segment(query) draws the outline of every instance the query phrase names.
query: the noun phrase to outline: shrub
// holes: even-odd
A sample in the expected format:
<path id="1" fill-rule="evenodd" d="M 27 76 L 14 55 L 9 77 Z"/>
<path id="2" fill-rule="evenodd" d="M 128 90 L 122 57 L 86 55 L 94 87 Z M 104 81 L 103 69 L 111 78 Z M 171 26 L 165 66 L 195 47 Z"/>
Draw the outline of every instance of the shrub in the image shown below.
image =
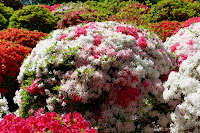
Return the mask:
<path id="1" fill-rule="evenodd" d="M 9 23 L 8 19 L 9 21 L 9 19 L 12 15 L 14 11 L 12 8 L 4 6 L 4 4 L 2 3 L 0 3 L 0 30 L 1 30 L 7 27 Z"/>
<path id="2" fill-rule="evenodd" d="M 139 25 L 144 24 L 144 22 L 142 18 L 141 17 L 142 14 L 145 14 L 151 9 L 147 7 L 147 6 L 139 4 L 130 4 L 132 5 L 127 5 L 127 6 L 122 8 L 119 12 L 110 18 L 108 19 L 110 20 L 120 22 L 133 23 L 131 24 Z"/>
<path id="3" fill-rule="evenodd" d="M 168 74 L 172 68 L 172 63 L 160 39 L 146 31 L 133 26 L 109 21 L 107 22 L 94 22 L 83 25 L 73 26 L 62 30 L 58 29 L 51 33 L 47 39 L 40 41 L 25 60 L 20 69 L 20 72 L 17 79 L 21 85 L 21 89 L 16 92 L 15 103 L 19 104 L 19 112 L 22 117 L 29 117 L 28 113 L 30 109 L 36 110 L 44 106 L 46 112 L 50 111 L 54 111 L 60 114 L 76 111 L 81 113 L 85 119 L 89 121 L 90 127 L 98 127 L 98 132 L 141 132 L 146 125 L 145 131 L 150 127 L 147 125 L 154 123 L 166 127 L 170 121 L 168 113 L 169 108 L 167 104 L 162 104 L 162 93 L 164 89 L 162 85 L 162 76 Z"/>
<path id="4" fill-rule="evenodd" d="M 165 90 L 163 94 L 163 96 L 166 101 L 167 102 L 176 105 L 174 107 L 174 112 L 171 113 L 171 118 L 173 122 L 171 125 L 171 131 L 176 132 L 185 132 L 186 130 L 192 132 L 196 133 L 199 132 L 199 128 L 200 124 L 199 121 L 200 115 L 199 113 L 200 109 L 200 105 L 199 103 L 200 99 L 199 94 L 200 96 L 200 87 L 199 89 L 200 83 L 199 84 L 200 76 L 200 70 L 199 72 L 200 64 L 200 55 L 199 48 L 197 53 L 196 53 L 192 56 L 188 56 L 188 58 L 181 64 L 178 72 L 171 72 L 168 79 L 164 84 Z M 199 42 L 195 42 L 194 46 L 200 45 L 199 44 Z M 173 103 L 175 102 L 174 101 L 179 101 L 178 105 Z M 190 41 L 191 37 L 190 39 L 189 37 L 187 41 Z M 198 27 L 200 27 L 199 23 L 198 22 Z M 187 33 L 187 29 L 186 32 L 184 33 Z"/>
<path id="5" fill-rule="evenodd" d="M 7 28 L 7 29 L 0 31 L 0 39 L 3 40 L 3 39 L 18 44 L 32 48 L 34 48 L 39 40 L 41 40 L 41 38 L 46 36 L 47 34 L 41 32 L 35 31 L 31 31 L 24 29 L 11 28 Z"/>
<path id="6" fill-rule="evenodd" d="M 0 2 L 4 4 L 6 7 L 10 7 L 14 9 L 14 10 L 18 10 L 22 8 L 23 6 L 22 2 L 20 1 L 22 0 L 0 0 Z"/>
<path id="7" fill-rule="evenodd" d="M 200 6 L 199 2 L 195 1 L 194 2 L 190 2 L 189 0 L 164 0 L 160 1 L 156 4 L 152 6 L 150 11 L 147 14 L 146 19 L 150 22 L 157 22 L 165 20 L 174 21 L 180 21 L 178 22 L 184 21 L 192 17 L 196 17 L 199 16 L 200 12 Z"/>
<path id="8" fill-rule="evenodd" d="M 175 30 L 177 30 L 178 27 L 178 30 L 180 26 L 181 27 L 183 23 L 182 22 L 174 21 L 164 20 L 164 21 L 156 23 L 154 23 L 150 24 L 150 27 L 154 32 L 156 34 L 160 37 L 163 42 L 165 42 L 167 38 L 172 36 L 173 35 Z"/>
<path id="9" fill-rule="evenodd" d="M 97 133 L 96 129 L 89 129 L 89 125 L 85 120 L 80 113 L 75 112 L 66 114 L 66 115 L 62 117 L 58 114 L 54 112 L 49 112 L 45 114 L 41 114 L 43 111 L 43 109 L 39 109 L 35 114 L 31 109 L 30 114 L 31 112 L 35 115 L 33 116 L 28 117 L 30 118 L 25 119 L 18 116 L 18 117 L 12 114 L 6 115 L 2 121 L 0 121 L 0 133 L 10 132 L 19 133 L 30 133 L 43 132 L 41 133 L 47 132 L 51 132 L 62 133 L 66 132 L 65 133 L 71 132 L 69 133 L 83 133 L 81 132 L 88 133 Z"/>
<path id="10" fill-rule="evenodd" d="M 191 25 L 190 26 L 179 30 L 177 33 L 166 40 L 163 45 L 165 45 L 170 53 L 172 54 L 179 64 L 179 67 L 183 60 L 187 59 L 188 56 L 191 56 L 198 51 L 199 51 L 200 47 L 199 42 L 200 30 L 199 32 L 200 23 L 196 23 Z"/>
<path id="11" fill-rule="evenodd" d="M 41 32 L 48 33 L 52 31 L 54 29 L 56 29 L 57 22 L 57 18 L 52 14 L 43 6 L 39 5 L 32 5 L 34 6 L 29 5 L 25 7 L 24 7 L 20 10 L 16 11 L 10 19 L 9 27 L 21 28 L 25 28 L 29 30 L 37 30 Z"/>
<path id="12" fill-rule="evenodd" d="M 48 8 L 50 12 L 51 12 L 60 6 L 61 6 L 61 4 L 57 4 L 52 6 L 50 6 L 43 4 L 44 7 Z"/>
<path id="13" fill-rule="evenodd" d="M 73 10 L 72 12 L 68 13 L 67 14 L 62 16 L 62 18 L 58 23 L 57 27 L 59 28 L 63 28 L 75 25 L 82 23 L 85 23 L 97 21 L 105 21 L 106 19 L 105 14 L 100 14 L 102 13 L 97 11 L 99 10 L 94 10 L 87 8 L 83 8 L 78 10 Z"/>
<path id="14" fill-rule="evenodd" d="M 5 17 L 1 14 L 0 15 L 0 30 L 1 30 L 7 27 L 7 21 Z"/>
<path id="15" fill-rule="evenodd" d="M 13 91 L 14 93 L 18 88 L 19 90 L 19 86 L 16 80 L 17 76 L 19 72 L 20 67 L 26 55 L 31 52 L 31 49 L 18 44 L 14 44 L 10 42 L 6 41 L 0 40 L 0 79 L 0 92 L 3 96 L 5 95 L 8 100 L 9 104 L 8 103 L 10 110 L 13 110 L 15 108 L 16 108 L 13 104 L 12 98 L 14 95 Z M 11 101 L 12 103 L 10 103 Z"/>

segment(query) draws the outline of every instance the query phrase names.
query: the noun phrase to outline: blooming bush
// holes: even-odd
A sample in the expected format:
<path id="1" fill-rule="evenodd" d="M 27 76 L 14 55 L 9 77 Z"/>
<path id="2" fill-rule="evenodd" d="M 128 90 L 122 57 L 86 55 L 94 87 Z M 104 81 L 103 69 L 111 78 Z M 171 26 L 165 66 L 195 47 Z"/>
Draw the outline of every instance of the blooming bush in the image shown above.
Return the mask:
<path id="1" fill-rule="evenodd" d="M 78 10 L 73 10 L 72 12 L 68 13 L 67 14 L 62 16 L 62 18 L 58 23 L 57 27 L 60 28 L 64 28 L 75 25 L 82 23 L 85 23 L 97 21 L 102 21 L 106 20 L 106 19 L 105 15 L 101 14 L 98 10 L 94 10 L 87 8 L 83 8 Z"/>
<path id="2" fill-rule="evenodd" d="M 41 32 L 35 31 L 31 31 L 24 29 L 11 28 L 7 28 L 7 29 L 0 31 L 0 39 L 3 40 L 3 39 L 9 41 L 14 42 L 12 43 L 20 44 L 24 46 L 31 47 L 29 48 L 34 48 L 39 40 L 41 40 L 41 38 L 46 36 L 47 34 Z"/>
<path id="3" fill-rule="evenodd" d="M 200 33 L 199 29 L 200 27 L 200 23 L 195 23 L 191 25 L 190 26 L 179 30 L 177 33 L 166 40 L 163 45 L 165 45 L 167 48 L 170 53 L 171 51 L 172 56 L 176 59 L 180 66 L 183 60 L 187 59 L 188 56 L 191 56 L 199 50 L 200 50 L 199 39 Z"/>
<path id="4" fill-rule="evenodd" d="M 48 8 L 50 12 L 51 12 L 60 6 L 61 6 L 61 4 L 57 4 L 52 6 L 50 6 L 43 4 L 44 7 Z"/>
<path id="5" fill-rule="evenodd" d="M 28 47 L 23 46 L 18 44 L 14 44 L 11 42 L 0 40 L 0 92 L 2 95 L 3 96 L 5 95 L 8 100 L 8 104 L 10 109 L 10 111 L 12 111 L 17 108 L 12 104 L 14 104 L 12 100 L 14 95 L 14 93 L 19 87 L 18 83 L 16 79 L 20 69 L 21 64 L 25 57 L 26 56 L 30 53 L 32 49 Z"/>
<path id="6" fill-rule="evenodd" d="M 56 29 L 57 21 L 58 18 L 56 17 L 48 11 L 48 9 L 41 5 L 29 5 L 25 7 L 24 7 L 20 10 L 15 11 L 11 18 L 10 19 L 9 27 L 21 28 L 25 28 L 32 31 L 37 30 L 41 32 L 48 33 L 55 29 Z"/>
<path id="7" fill-rule="evenodd" d="M 108 19 L 110 20 L 120 22 L 132 23 L 136 25 L 144 24 L 144 22 L 142 18 L 141 19 L 141 15 L 145 14 L 151 9 L 147 7 L 147 6 L 139 4 L 130 4 L 132 5 L 128 5 L 124 7 L 121 9 L 120 10 L 118 13 L 114 15 L 110 18 Z"/>
<path id="8" fill-rule="evenodd" d="M 199 16 L 200 10 L 200 6 L 199 2 L 195 1 L 193 2 L 189 0 L 161 0 L 156 4 L 152 6 L 150 11 L 147 14 L 146 18 L 148 21 L 146 22 L 157 22 L 165 20 L 174 21 L 180 21 L 178 22 L 184 21 L 192 17 L 196 17 Z"/>
<path id="9" fill-rule="evenodd" d="M 183 132 L 186 130 L 190 130 L 195 133 L 199 132 L 199 128 L 200 124 L 199 122 L 200 114 L 200 84 L 199 82 L 200 78 L 200 54 L 199 49 L 197 53 L 196 53 L 192 56 L 188 56 L 188 58 L 181 64 L 178 72 L 171 72 L 167 80 L 164 85 L 165 89 L 163 96 L 166 101 L 166 102 L 174 104 L 174 101 L 179 101 L 178 105 L 174 107 L 175 111 L 171 113 L 171 118 L 173 122 L 171 126 L 171 131 L 174 132 Z M 199 42 L 196 42 L 196 45 L 194 42 L 194 46 L 195 46 L 199 45 Z"/>
<path id="10" fill-rule="evenodd" d="M 51 12 L 55 15 L 58 16 L 62 17 L 61 16 L 66 14 L 73 10 L 75 11 L 79 9 L 84 7 L 82 2 L 79 2 L 75 3 L 71 1 L 71 2 L 61 4 L 58 8 L 55 9 Z"/>
<path id="11" fill-rule="evenodd" d="M 4 116 L 9 114 L 9 109 L 8 111 L 9 107 L 8 109 L 8 103 L 6 98 L 4 97 L 2 98 L 0 93 L 0 119 L 1 121 Z"/>
<path id="12" fill-rule="evenodd" d="M 165 20 L 164 21 L 157 23 L 150 24 L 151 29 L 155 32 L 154 33 L 158 35 L 163 42 L 165 42 L 167 38 L 172 36 L 173 35 L 175 30 L 180 29 L 178 28 L 182 26 L 182 23 L 177 21 L 173 21 Z"/>
<path id="13" fill-rule="evenodd" d="M 75 112 L 66 114 L 66 115 L 62 117 L 58 114 L 54 112 L 49 112 L 45 114 L 41 114 L 43 111 L 43 109 L 38 109 L 38 110 L 35 114 L 33 110 L 30 111 L 30 113 L 34 116 L 31 116 L 26 119 L 19 117 L 21 116 L 16 117 L 16 116 L 12 114 L 6 115 L 2 121 L 0 121 L 0 133 L 10 132 L 15 133 L 31 133 L 42 132 L 42 133 L 46 132 L 65 133 L 69 133 L 67 132 L 74 133 L 97 133 L 96 129 L 89 129 L 89 125 L 85 120 L 80 113 Z"/>
<path id="14" fill-rule="evenodd" d="M 60 114 L 66 114 L 69 112 L 77 111 L 83 114 L 84 118 L 89 121 L 90 127 L 98 127 L 99 132 L 141 132 L 146 125 L 145 131 L 149 129 L 149 125 L 153 122 L 165 128 L 170 121 L 168 113 L 169 108 L 168 105 L 163 103 L 162 94 L 164 90 L 162 83 L 162 76 L 167 75 L 172 68 L 172 64 L 171 60 L 162 44 L 162 40 L 146 31 L 129 25 L 109 21 L 104 22 L 89 23 L 84 25 L 80 25 L 61 30 L 59 29 L 50 34 L 48 38 L 39 42 L 28 57 L 24 61 L 22 65 L 17 79 L 21 85 L 21 89 L 17 91 L 14 100 L 19 106 L 19 112 L 22 117 L 28 117 L 31 109 L 36 110 L 44 106 L 46 112 L 50 112 L 54 111 Z"/>

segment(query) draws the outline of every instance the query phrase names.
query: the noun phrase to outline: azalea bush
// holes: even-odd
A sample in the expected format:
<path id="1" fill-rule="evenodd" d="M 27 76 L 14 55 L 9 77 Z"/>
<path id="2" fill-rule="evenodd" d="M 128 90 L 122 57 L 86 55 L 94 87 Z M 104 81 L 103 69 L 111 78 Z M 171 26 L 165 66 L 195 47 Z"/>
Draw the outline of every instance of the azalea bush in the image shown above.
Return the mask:
<path id="1" fill-rule="evenodd" d="M 199 2 L 195 1 L 193 2 L 189 0 L 162 0 L 158 2 L 158 3 L 151 6 L 151 10 L 146 14 L 148 14 L 146 17 L 147 22 L 157 22 L 165 20 L 174 21 L 180 21 L 178 22 L 184 21 L 192 17 L 196 17 L 199 16 L 200 10 L 200 6 Z"/>
<path id="2" fill-rule="evenodd" d="M 37 30 L 41 32 L 48 33 L 55 29 L 56 29 L 57 23 L 58 18 L 56 17 L 52 14 L 50 12 L 48 9 L 41 5 L 29 5 L 25 7 L 24 7 L 20 10 L 15 11 L 11 18 L 8 20 L 10 20 L 9 27 L 21 28 L 25 28 L 32 31 Z"/>
<path id="3" fill-rule="evenodd" d="M 139 29 L 130 25 L 122 24 L 115 22 L 108 21 L 104 22 L 95 22 L 70 27 L 66 29 L 59 29 L 52 32 L 46 40 L 41 40 L 32 51 L 30 55 L 25 60 L 20 68 L 20 72 L 17 78 L 21 85 L 20 90 L 15 93 L 14 101 L 19 105 L 19 114 L 24 118 L 29 117 L 29 111 L 38 109 L 43 107 L 45 112 L 55 112 L 64 115 L 70 112 L 76 111 L 82 114 L 85 119 L 89 121 L 90 127 L 97 127 L 99 132 L 137 132 L 148 131 L 152 132 L 154 127 L 149 127 L 159 125 L 166 128 L 170 122 L 169 114 L 170 106 L 163 101 L 162 94 L 164 88 L 162 84 L 163 77 L 167 75 L 173 68 L 173 64 L 160 39 L 156 36 L 146 31 L 148 30 Z"/>
<path id="4" fill-rule="evenodd" d="M 156 23 L 154 23 L 150 24 L 151 31 L 152 29 L 156 35 L 157 34 L 163 42 L 165 42 L 167 38 L 172 36 L 174 34 L 175 30 L 180 29 L 180 27 L 182 27 L 183 22 L 174 21 L 164 20 L 164 21 Z"/>
<path id="5" fill-rule="evenodd" d="M 43 4 L 44 7 L 48 8 L 50 12 L 51 12 L 60 6 L 61 6 L 61 4 L 57 4 L 52 6 L 50 6 Z"/>
<path id="6" fill-rule="evenodd" d="M 187 130 L 188 131 L 196 133 L 199 132 L 199 128 L 200 124 L 199 122 L 200 114 L 200 105 L 199 103 L 200 99 L 199 94 L 200 96 L 200 87 L 199 89 L 200 83 L 199 84 L 200 76 L 200 53 L 198 48 L 198 52 L 193 55 L 194 56 L 190 56 L 185 60 L 184 60 L 182 64 L 181 64 L 178 72 L 171 72 L 167 80 L 164 85 L 165 89 L 163 96 L 167 103 L 175 103 L 172 101 L 179 101 L 179 105 L 175 106 L 175 110 L 170 115 L 173 122 L 170 129 L 173 132 L 183 132 Z M 197 47 L 197 42 L 194 45 L 196 44 Z M 198 44 L 199 46 L 199 41 Z"/>
<path id="7" fill-rule="evenodd" d="M 120 10 L 117 14 L 113 15 L 110 19 L 109 17 L 109 20 L 120 22 L 125 22 L 130 24 L 131 23 L 137 25 L 139 25 L 144 24 L 144 20 L 141 17 L 141 15 L 145 14 L 151 9 L 146 6 L 141 4 L 130 4 L 132 5 L 128 5 L 124 7 L 121 9 Z"/>
<path id="8" fill-rule="evenodd" d="M 44 114 L 42 114 L 43 110 L 41 107 L 35 114 L 34 111 L 30 111 L 31 114 L 33 114 L 26 119 L 19 117 L 21 116 L 16 117 L 16 116 L 12 114 L 6 115 L 2 121 L 0 121 L 0 133 L 10 132 L 15 133 L 31 133 L 42 132 L 42 133 L 46 132 L 67 133 L 67 132 L 74 133 L 97 133 L 96 129 L 89 129 L 89 125 L 85 120 L 80 113 L 75 112 L 66 114 L 66 115 L 62 117 L 58 114 L 54 112 L 48 112 Z"/>
<path id="9" fill-rule="evenodd" d="M 6 40 L 12 42 L 16 44 L 18 44 L 32 48 L 34 48 L 39 40 L 43 39 L 41 38 L 47 36 L 47 34 L 41 32 L 35 31 L 31 31 L 24 29 L 10 28 L 6 28 L 8 29 L 5 29 L 1 31 L 0 32 L 0 39 L 2 40 Z"/>
<path id="10" fill-rule="evenodd" d="M 181 29 L 174 35 L 169 38 L 165 41 L 163 45 L 165 45 L 167 48 L 170 53 L 171 51 L 172 56 L 176 59 L 179 65 L 179 67 L 183 60 L 187 59 L 188 56 L 192 56 L 195 53 L 200 50 L 199 39 L 200 33 L 199 29 L 200 25 L 200 23 L 195 23 L 193 24 L 192 24 L 188 27 Z"/>
<path id="11" fill-rule="evenodd" d="M 32 49 L 28 47 L 23 46 L 18 44 L 14 44 L 11 42 L 0 40 L 0 92 L 2 95 L 3 96 L 5 95 L 8 100 L 10 109 L 12 111 L 17 108 L 16 107 L 13 102 L 13 97 L 16 90 L 19 89 L 19 85 L 16 79 L 18 74 L 19 74 L 20 68 L 21 65 L 26 55 L 27 57 L 28 53 L 30 53 Z"/>
<path id="12" fill-rule="evenodd" d="M 58 23 L 57 27 L 60 28 L 65 28 L 70 26 L 77 25 L 81 23 L 87 23 L 89 22 L 100 21 L 98 22 L 106 20 L 106 16 L 105 14 L 101 14 L 98 10 L 94 10 L 87 8 L 81 8 L 83 9 L 76 10 L 70 11 L 72 12 L 65 14 L 67 15 L 63 15 L 61 19 Z"/>

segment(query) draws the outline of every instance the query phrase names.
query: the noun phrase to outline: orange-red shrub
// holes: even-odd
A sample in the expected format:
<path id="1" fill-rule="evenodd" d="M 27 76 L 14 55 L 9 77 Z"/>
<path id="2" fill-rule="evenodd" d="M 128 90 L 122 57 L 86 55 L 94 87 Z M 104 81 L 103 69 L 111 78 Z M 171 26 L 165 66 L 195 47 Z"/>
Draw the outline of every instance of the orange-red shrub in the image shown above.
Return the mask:
<path id="1" fill-rule="evenodd" d="M 174 21 L 164 20 L 164 21 L 157 23 L 152 23 L 150 26 L 150 27 L 154 32 L 154 33 L 158 35 L 163 42 L 168 38 L 166 37 L 171 37 L 176 29 L 180 27 L 181 27 L 182 23 L 183 22 Z"/>
<path id="2" fill-rule="evenodd" d="M 40 39 L 48 34 L 46 34 L 41 32 L 35 31 L 31 31 L 24 29 L 11 28 L 7 28 L 7 29 L 0 31 L 0 39 L 10 41 L 17 44 L 22 44 L 20 45 L 31 47 L 29 48 L 34 48 L 36 46 L 37 42 L 37 41 L 42 40 Z"/>

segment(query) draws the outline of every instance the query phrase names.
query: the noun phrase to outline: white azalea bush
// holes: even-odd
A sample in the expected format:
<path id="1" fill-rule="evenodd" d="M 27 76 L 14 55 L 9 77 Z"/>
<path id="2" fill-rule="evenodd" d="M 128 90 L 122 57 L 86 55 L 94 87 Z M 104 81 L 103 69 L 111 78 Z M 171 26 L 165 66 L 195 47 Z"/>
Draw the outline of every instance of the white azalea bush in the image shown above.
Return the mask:
<path id="1" fill-rule="evenodd" d="M 165 127 L 171 122 L 169 112 L 171 107 L 163 100 L 162 95 L 164 88 L 162 83 L 163 77 L 167 75 L 173 68 L 173 64 L 170 58 L 170 54 L 166 52 L 161 40 L 153 34 L 151 34 L 145 30 L 141 30 L 129 25 L 109 21 L 107 22 L 95 22 L 76 26 L 61 30 L 60 29 L 53 31 L 47 39 L 39 42 L 28 57 L 24 61 L 20 69 L 18 80 L 21 85 L 21 89 L 17 91 L 14 100 L 19 106 L 19 112 L 22 117 L 28 117 L 31 111 L 43 107 L 45 111 L 56 112 L 62 115 L 76 111 L 82 114 L 86 120 L 90 123 L 90 127 L 98 128 L 99 132 L 140 132 L 143 130 L 146 132 L 152 132 L 154 127 L 158 125 Z"/>
<path id="2" fill-rule="evenodd" d="M 171 53 L 177 61 L 179 65 L 189 56 L 191 56 L 199 50 L 200 50 L 200 44 L 199 46 L 200 36 L 200 32 L 199 27 L 200 29 L 200 23 L 196 23 L 192 24 L 188 27 L 180 29 L 176 34 L 166 40 L 163 45 L 165 45 L 166 48 L 167 46 L 168 52 L 172 52 Z"/>
<path id="3" fill-rule="evenodd" d="M 0 92 L 0 120 L 2 120 L 4 116 L 10 114 L 7 100 L 4 96 L 3 99 Z"/>
<path id="4" fill-rule="evenodd" d="M 164 99 L 167 102 L 173 103 L 173 101 L 180 101 L 180 103 L 175 107 L 175 111 L 171 113 L 171 118 L 173 122 L 171 126 L 171 131 L 176 133 L 177 132 L 182 132 L 186 130 L 191 130 L 192 128 L 192 132 L 196 133 L 200 131 L 200 127 L 199 129 L 200 123 L 200 82 L 199 84 L 200 76 L 200 51 L 199 51 L 192 56 L 190 56 L 180 65 L 179 72 L 171 72 L 169 76 L 167 81 L 164 84 L 165 90 L 163 94 Z"/>

